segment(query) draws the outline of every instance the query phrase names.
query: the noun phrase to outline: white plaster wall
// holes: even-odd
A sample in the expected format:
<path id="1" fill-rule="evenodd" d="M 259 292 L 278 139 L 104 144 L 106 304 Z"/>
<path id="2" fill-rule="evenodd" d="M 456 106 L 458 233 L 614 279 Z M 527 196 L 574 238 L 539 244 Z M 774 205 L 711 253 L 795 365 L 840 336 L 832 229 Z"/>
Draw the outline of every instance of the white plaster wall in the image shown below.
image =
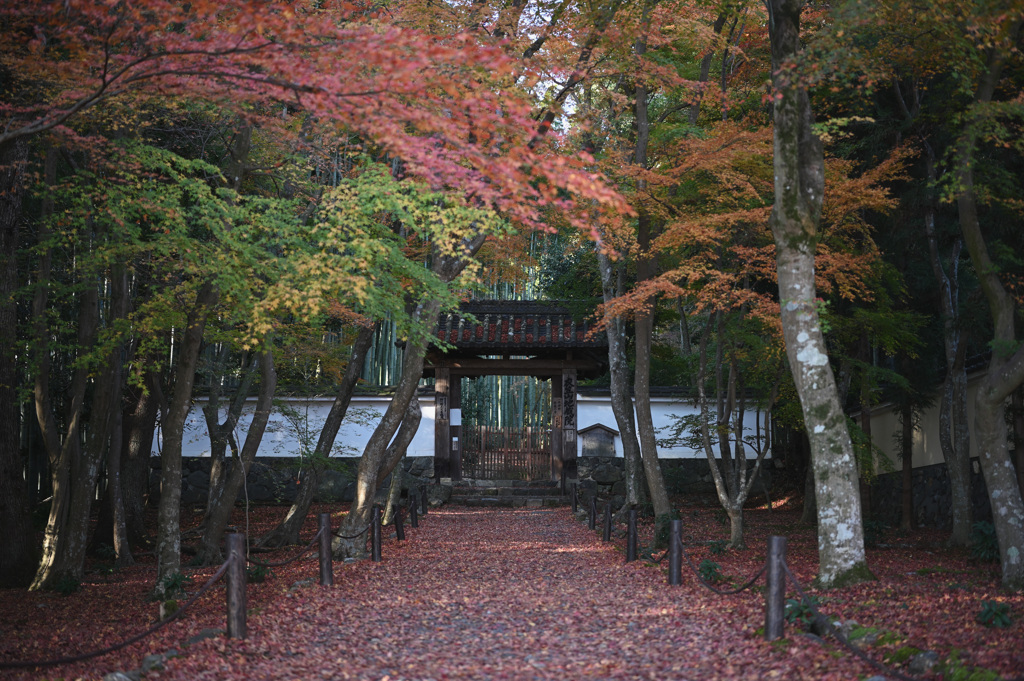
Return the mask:
<path id="1" fill-rule="evenodd" d="M 919 428 L 914 432 L 913 439 L 912 461 L 913 467 L 919 467 L 944 463 L 939 436 L 939 411 L 941 392 L 934 395 L 934 404 L 921 415 Z M 888 456 L 894 467 L 898 470 L 901 464 L 896 436 L 901 432 L 899 417 L 892 404 L 882 404 L 872 410 L 871 426 L 873 443 Z M 968 377 L 967 397 L 968 425 L 972 432 L 970 447 L 971 457 L 977 457 L 976 439 L 973 435 L 975 412 L 975 402 L 978 386 L 985 373 L 981 372 Z M 850 415 L 860 424 L 860 413 L 855 413 Z"/>
<path id="2" fill-rule="evenodd" d="M 611 406 L 609 397 L 580 395 L 577 403 L 578 423 L 578 431 L 593 425 L 601 424 L 618 431 L 618 427 Z M 699 415 L 699 409 L 693 405 L 692 401 L 687 401 L 680 398 L 652 397 L 651 402 L 652 417 L 656 430 L 672 425 L 675 416 Z M 683 446 L 673 448 L 659 447 L 658 452 L 660 459 L 706 458 L 703 449 L 696 450 Z M 744 421 L 748 437 L 752 437 L 755 430 L 757 416 L 755 412 L 746 412 Z M 623 457 L 621 437 L 615 436 L 616 457 Z M 578 455 L 582 450 L 582 438 L 577 438 Z M 667 433 L 658 435 L 659 439 L 667 437 Z M 763 415 L 761 419 L 763 432 Z"/>
<path id="3" fill-rule="evenodd" d="M 290 420 L 277 408 L 272 414 L 258 454 L 262 456 L 286 457 L 299 455 L 302 445 L 301 428 L 305 431 L 309 447 L 313 448 L 334 398 L 318 398 L 294 398 L 282 400 L 298 413 L 299 418 Z M 387 408 L 390 398 L 386 396 L 353 396 L 348 415 L 339 432 L 332 455 L 339 457 L 359 457 L 375 426 Z M 210 457 L 210 443 L 203 413 L 204 400 L 197 400 L 189 413 L 183 443 L 183 457 Z M 599 423 L 618 431 L 608 397 L 579 395 L 577 409 L 579 430 Z M 434 456 L 434 402 L 432 397 L 420 397 L 422 421 L 408 452 L 409 456 Z M 651 403 L 656 429 L 669 425 L 673 415 L 696 414 L 696 408 L 679 399 L 654 397 Z M 255 399 L 247 401 L 235 433 L 236 441 L 242 446 L 255 406 Z M 670 449 L 659 448 L 660 458 L 704 458 L 704 452 L 682 447 Z M 153 454 L 158 455 L 162 445 L 162 435 L 158 428 Z M 748 413 L 746 422 L 752 433 L 755 425 L 755 413 Z M 622 457 L 621 439 L 615 437 L 616 455 Z M 577 439 L 578 450 L 582 448 L 582 439 Z"/>
<path id="4" fill-rule="evenodd" d="M 307 438 L 310 450 L 314 446 L 333 402 L 331 397 L 316 398 L 293 398 L 282 400 L 300 415 L 298 419 L 288 419 L 278 408 L 273 411 L 257 455 L 280 457 L 298 456 L 302 448 L 302 439 Z M 332 456 L 341 457 L 358 457 L 390 402 L 390 396 L 355 396 L 352 400 L 347 416 L 337 436 Z M 184 457 L 210 457 L 210 440 L 202 410 L 205 400 L 196 400 L 186 421 L 182 450 Z M 433 431 L 434 409 L 433 398 L 420 397 L 422 422 L 408 451 L 408 456 L 433 456 Z M 236 440 L 241 448 L 255 408 L 255 398 L 247 401 L 235 432 Z M 162 445 L 162 434 L 158 429 L 154 444 L 153 454 L 158 455 Z M 300 429 L 305 430 L 305 437 L 300 433 Z M 226 416 L 226 408 L 221 418 Z"/>

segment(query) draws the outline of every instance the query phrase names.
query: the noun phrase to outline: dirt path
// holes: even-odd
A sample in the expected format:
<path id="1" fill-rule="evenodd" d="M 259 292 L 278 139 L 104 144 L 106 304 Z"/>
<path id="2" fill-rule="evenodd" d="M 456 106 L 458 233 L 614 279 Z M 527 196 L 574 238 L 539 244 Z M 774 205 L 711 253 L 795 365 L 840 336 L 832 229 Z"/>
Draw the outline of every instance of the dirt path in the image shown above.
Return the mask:
<path id="1" fill-rule="evenodd" d="M 667 588 L 663 569 L 641 562 L 625 564 L 621 547 L 604 544 L 564 509 L 537 511 L 482 510 L 456 507 L 432 512 L 404 543 L 387 542 L 382 563 L 362 562 L 336 567 L 334 588 L 304 587 L 281 595 L 249 618 L 250 639 L 241 642 L 216 639 L 196 644 L 156 676 L 161 679 L 379 679 L 416 681 L 431 679 L 770 679 L 857 679 L 870 670 L 845 657 L 838 659 L 810 641 L 768 646 L 754 632 L 763 625 L 762 598 L 757 592 L 719 598 L 684 576 L 684 586 Z"/>

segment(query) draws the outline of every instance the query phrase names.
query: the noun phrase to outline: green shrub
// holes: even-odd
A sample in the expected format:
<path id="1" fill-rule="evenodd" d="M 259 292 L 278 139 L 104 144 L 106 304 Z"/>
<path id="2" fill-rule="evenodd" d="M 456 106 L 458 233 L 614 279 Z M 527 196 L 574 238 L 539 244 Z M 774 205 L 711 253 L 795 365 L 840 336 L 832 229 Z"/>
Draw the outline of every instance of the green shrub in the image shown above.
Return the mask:
<path id="1" fill-rule="evenodd" d="M 711 554 L 716 555 L 720 555 L 725 553 L 727 549 L 728 543 L 724 540 L 715 540 L 709 543 L 709 550 Z"/>
<path id="2" fill-rule="evenodd" d="M 972 557 L 983 562 L 997 562 L 1000 558 L 998 541 L 993 524 L 985 521 L 978 521 L 972 526 L 972 530 L 970 538 L 970 549 Z"/>
<path id="3" fill-rule="evenodd" d="M 805 629 L 811 625 L 815 618 L 812 606 L 817 608 L 819 604 L 818 599 L 814 596 L 809 596 L 809 603 L 799 599 L 787 599 L 785 604 L 784 615 L 787 622 L 794 625 L 798 624 Z"/>
<path id="4" fill-rule="evenodd" d="M 723 579 L 719 563 L 707 559 L 703 559 L 698 568 L 698 572 L 700 576 L 705 582 L 712 583 L 717 583 Z"/>
<path id="5" fill-rule="evenodd" d="M 80 581 L 68 575 L 63 575 L 56 583 L 53 587 L 54 590 L 64 596 L 67 596 L 77 592 L 81 589 L 81 585 Z"/>
<path id="6" fill-rule="evenodd" d="M 191 585 L 193 579 L 183 574 L 178 572 L 164 578 L 161 583 L 163 595 L 164 599 L 172 599 L 185 594 L 185 587 Z"/>
<path id="7" fill-rule="evenodd" d="M 987 627 L 994 628 L 1007 628 L 1012 622 L 1009 604 L 986 600 L 982 602 L 982 608 L 976 618 L 978 622 Z"/>
<path id="8" fill-rule="evenodd" d="M 252 565 L 246 569 L 247 581 L 254 583 L 261 583 L 274 576 L 271 569 L 261 565 Z"/>
<path id="9" fill-rule="evenodd" d="M 888 524 L 878 520 L 865 520 L 863 524 L 864 545 L 868 548 L 875 548 L 883 540 L 888 529 Z"/>

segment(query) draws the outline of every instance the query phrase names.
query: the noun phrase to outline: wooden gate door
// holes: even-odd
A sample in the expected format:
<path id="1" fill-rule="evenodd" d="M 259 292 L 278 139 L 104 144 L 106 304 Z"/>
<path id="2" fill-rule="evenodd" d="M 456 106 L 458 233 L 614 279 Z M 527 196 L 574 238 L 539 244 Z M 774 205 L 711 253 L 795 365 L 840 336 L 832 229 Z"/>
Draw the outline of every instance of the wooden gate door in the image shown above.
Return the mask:
<path id="1" fill-rule="evenodd" d="M 462 473 L 464 477 L 479 479 L 540 481 L 550 479 L 551 463 L 550 429 L 529 427 L 523 428 L 475 426 L 462 429 Z"/>

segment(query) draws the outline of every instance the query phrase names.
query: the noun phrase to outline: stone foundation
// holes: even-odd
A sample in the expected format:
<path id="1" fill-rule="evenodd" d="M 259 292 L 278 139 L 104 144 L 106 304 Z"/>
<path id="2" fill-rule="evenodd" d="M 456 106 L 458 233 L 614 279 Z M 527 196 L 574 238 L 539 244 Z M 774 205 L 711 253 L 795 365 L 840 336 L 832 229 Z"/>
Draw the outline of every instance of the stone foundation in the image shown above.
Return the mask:
<path id="1" fill-rule="evenodd" d="M 587 499 L 594 494 L 602 501 L 611 501 L 614 506 L 624 502 L 625 489 L 624 474 L 624 459 L 611 457 L 590 457 L 582 456 L 577 459 L 578 483 L 582 498 Z M 715 495 L 716 491 L 712 475 L 706 459 L 661 459 L 660 463 L 669 495 Z M 762 463 L 760 474 L 761 482 L 755 484 L 751 496 L 762 493 L 766 486 L 770 491 L 770 460 Z"/>
<path id="2" fill-rule="evenodd" d="M 941 529 L 950 529 L 952 524 L 952 495 L 946 463 L 914 468 L 913 476 L 915 519 L 918 526 Z M 902 475 L 899 471 L 878 476 L 871 489 L 871 504 L 870 517 L 891 526 L 898 526 L 901 520 L 902 500 Z M 974 521 L 991 520 L 992 516 L 987 490 L 983 476 L 974 470 L 976 459 L 972 464 L 972 508 Z"/>
<path id="3" fill-rule="evenodd" d="M 295 457 L 260 457 L 255 461 L 248 474 L 246 484 L 239 493 L 238 500 L 260 503 L 289 504 L 295 499 L 299 469 Z M 320 502 L 350 502 L 354 499 L 356 471 L 359 458 L 332 459 L 333 468 L 324 472 L 314 500 Z M 187 457 L 182 460 L 182 505 L 205 505 L 207 500 L 211 459 Z M 433 477 L 433 457 L 406 457 L 402 462 L 405 475 L 403 486 L 432 483 Z M 152 457 L 150 487 L 153 500 L 159 499 L 160 457 Z M 389 480 L 381 487 L 386 492 Z M 227 461 L 229 469 L 233 462 Z"/>

